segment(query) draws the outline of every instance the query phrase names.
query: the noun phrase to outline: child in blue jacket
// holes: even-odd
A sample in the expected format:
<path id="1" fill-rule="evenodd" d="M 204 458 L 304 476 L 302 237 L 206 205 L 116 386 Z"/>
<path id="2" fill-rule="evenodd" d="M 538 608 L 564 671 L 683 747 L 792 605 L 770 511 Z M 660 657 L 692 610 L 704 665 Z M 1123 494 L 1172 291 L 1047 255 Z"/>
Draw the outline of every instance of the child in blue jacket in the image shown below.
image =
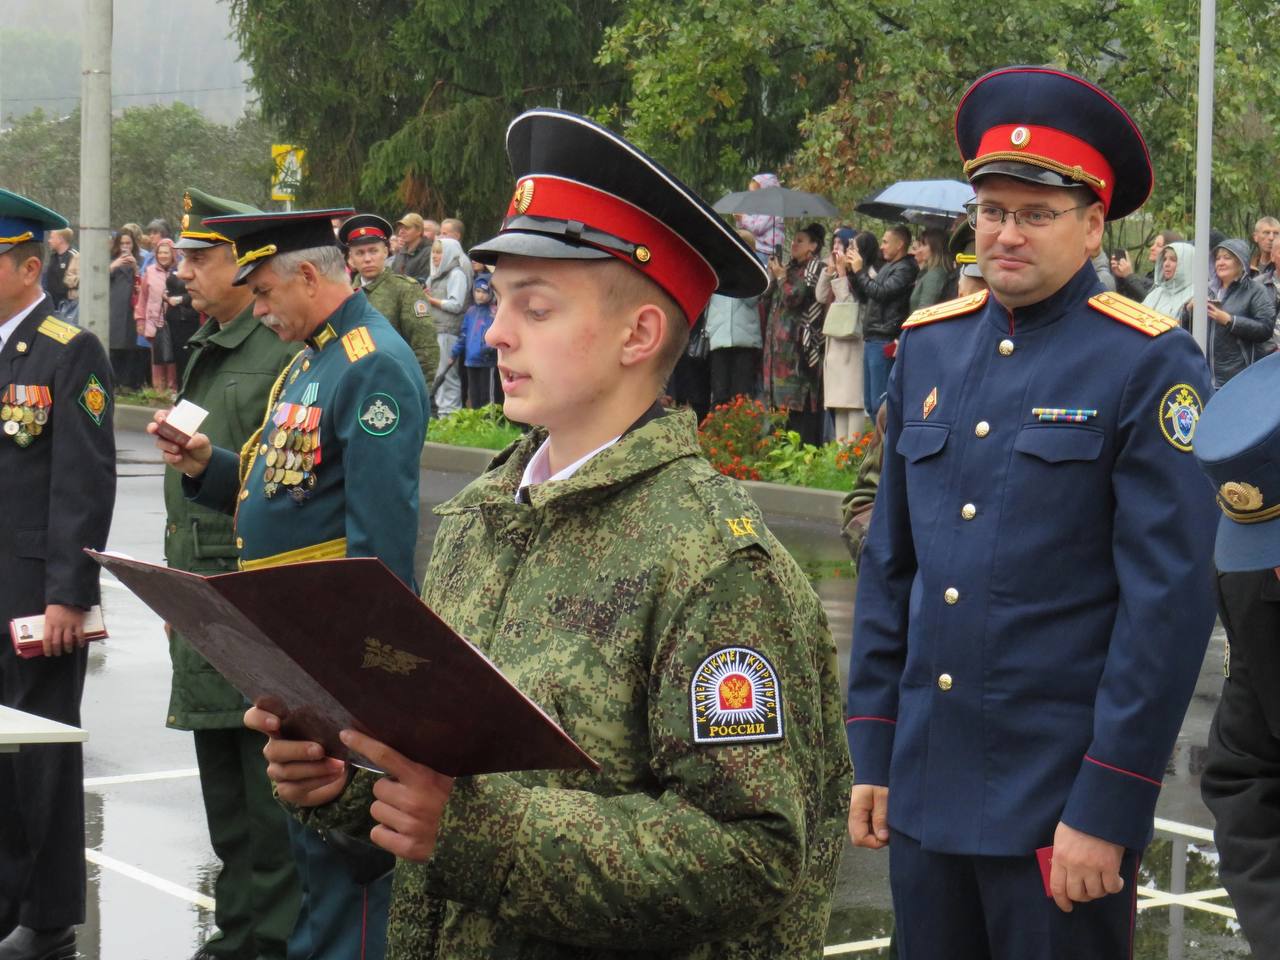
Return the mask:
<path id="1" fill-rule="evenodd" d="M 503 396 L 497 368 L 497 353 L 485 343 L 485 336 L 494 319 L 489 275 L 482 273 L 475 277 L 473 292 L 474 305 L 467 310 L 461 324 L 460 334 L 454 345 L 452 355 L 455 363 L 462 362 L 465 370 L 467 406 L 475 409 L 493 403 L 502 404 Z"/>

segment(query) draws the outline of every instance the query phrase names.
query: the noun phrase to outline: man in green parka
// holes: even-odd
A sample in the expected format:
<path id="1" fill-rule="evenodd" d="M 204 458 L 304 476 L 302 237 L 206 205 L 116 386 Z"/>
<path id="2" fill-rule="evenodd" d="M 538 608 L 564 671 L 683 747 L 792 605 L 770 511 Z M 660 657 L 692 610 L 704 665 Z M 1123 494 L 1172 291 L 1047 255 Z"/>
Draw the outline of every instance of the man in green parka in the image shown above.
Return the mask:
<path id="1" fill-rule="evenodd" d="M 356 272 L 354 287 L 364 292 L 371 305 L 386 318 L 412 349 L 423 373 L 425 383 L 430 386 L 437 368 L 439 353 L 434 322 L 430 315 L 422 286 L 410 277 L 394 273 L 387 264 L 391 226 L 385 219 L 374 214 L 358 214 L 344 221 L 338 232 L 338 241 L 347 248 L 348 263 Z"/>
<path id="2" fill-rule="evenodd" d="M 167 726 L 193 731 L 211 845 L 223 864 L 215 885 L 217 931 L 196 954 L 202 960 L 283 960 L 298 908 L 298 883 L 284 815 L 273 797 L 261 754 L 264 738 L 242 727 L 244 698 L 174 631 L 170 631 L 170 649 L 174 669 Z M 183 374 L 181 396 L 210 411 L 201 428 L 217 444 L 238 450 L 259 426 L 273 384 L 299 347 L 282 341 L 253 316 L 253 297 L 247 288 L 231 285 L 237 269 L 233 246 L 227 238 L 203 222 L 206 216 L 254 211 L 252 207 L 220 199 L 191 188 L 184 198 L 183 228 L 176 246 L 185 254 L 176 272 L 186 284 L 194 306 L 210 317 L 190 340 L 192 354 Z M 180 472 L 169 467 L 164 480 L 166 510 L 165 551 L 169 566 L 208 575 L 236 570 L 238 554 L 231 517 L 189 501 L 183 494 Z"/>

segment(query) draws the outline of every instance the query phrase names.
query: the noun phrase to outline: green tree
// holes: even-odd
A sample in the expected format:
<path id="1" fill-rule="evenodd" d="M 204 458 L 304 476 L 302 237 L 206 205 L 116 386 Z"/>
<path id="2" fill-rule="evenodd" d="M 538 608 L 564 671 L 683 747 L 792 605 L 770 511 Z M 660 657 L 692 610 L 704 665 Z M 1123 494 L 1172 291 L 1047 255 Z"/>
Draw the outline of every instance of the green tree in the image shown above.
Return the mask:
<path id="1" fill-rule="evenodd" d="M 189 106 L 182 104 L 125 109 L 112 123 L 112 224 L 117 226 L 127 221 L 144 222 L 161 215 L 176 227 L 181 218 L 181 198 L 185 188 L 196 185 L 213 193 L 264 206 L 268 202 L 273 165 L 270 155 L 271 131 L 260 118 L 248 115 L 231 128 L 211 122 Z M 0 167 L 6 170 L 6 186 L 64 214 L 74 223 L 79 213 L 80 118 L 78 109 L 66 118 L 50 118 L 38 109 L 17 121 L 0 136 Z"/>

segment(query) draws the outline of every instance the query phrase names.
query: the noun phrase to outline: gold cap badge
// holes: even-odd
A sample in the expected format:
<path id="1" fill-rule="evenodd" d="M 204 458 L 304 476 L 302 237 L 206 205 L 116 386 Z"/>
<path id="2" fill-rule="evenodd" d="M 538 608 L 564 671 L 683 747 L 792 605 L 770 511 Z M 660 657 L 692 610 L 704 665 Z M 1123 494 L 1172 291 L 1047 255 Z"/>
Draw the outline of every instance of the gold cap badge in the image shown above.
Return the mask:
<path id="1" fill-rule="evenodd" d="M 513 196 L 513 203 L 517 213 L 524 214 L 528 209 L 533 199 L 535 186 L 533 180 L 524 180 L 518 184 Z"/>
<path id="2" fill-rule="evenodd" d="M 1031 132 L 1026 126 L 1018 126 L 1010 133 L 1010 141 L 1013 146 L 1020 149 L 1025 147 L 1030 143 L 1031 137 Z"/>
<path id="3" fill-rule="evenodd" d="M 189 212 L 192 208 L 192 201 L 189 192 L 185 192 L 183 199 L 183 210 Z"/>
<path id="4" fill-rule="evenodd" d="M 1222 484 L 1219 491 L 1222 500 L 1234 510 L 1241 512 L 1250 512 L 1260 509 L 1264 503 L 1264 499 L 1260 490 L 1251 484 L 1233 481 Z"/>

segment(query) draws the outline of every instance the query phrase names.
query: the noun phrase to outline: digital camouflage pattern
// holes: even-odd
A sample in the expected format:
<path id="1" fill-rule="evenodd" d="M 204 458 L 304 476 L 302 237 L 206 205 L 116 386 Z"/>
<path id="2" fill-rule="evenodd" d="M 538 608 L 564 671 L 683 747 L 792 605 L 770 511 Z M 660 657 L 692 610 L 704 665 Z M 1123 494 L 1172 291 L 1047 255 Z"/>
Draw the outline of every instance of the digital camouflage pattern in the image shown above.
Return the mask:
<path id="1" fill-rule="evenodd" d="M 424 382 L 430 386 L 438 364 L 439 352 L 434 321 L 427 312 L 424 289 L 418 282 L 410 277 L 397 274 L 388 268 L 375 278 L 361 287 L 372 306 L 385 317 L 412 349 L 424 376 Z"/>
<path id="2" fill-rule="evenodd" d="M 434 857 L 423 865 L 398 861 L 388 937 L 388 959 L 521 957 L 527 960 L 645 957 L 731 960 L 820 957 L 844 830 L 851 779 L 834 650 L 820 601 L 794 561 L 766 528 L 757 508 L 739 484 L 716 473 L 698 453 L 693 418 L 683 413 L 650 420 L 592 459 L 570 479 L 533 487 L 529 505 L 514 501 L 524 467 L 545 435 L 537 431 L 500 454 L 489 471 L 436 511 L 442 516 L 423 593 L 427 603 L 486 654 L 601 764 L 601 771 L 536 771 L 458 779 L 446 808 Z M 768 658 L 781 682 L 785 736 L 773 742 L 694 744 L 690 681 L 705 657 L 728 645 L 750 648 Z M 367 836 L 373 775 L 358 771 L 342 799 L 299 815 L 316 826 Z"/>

